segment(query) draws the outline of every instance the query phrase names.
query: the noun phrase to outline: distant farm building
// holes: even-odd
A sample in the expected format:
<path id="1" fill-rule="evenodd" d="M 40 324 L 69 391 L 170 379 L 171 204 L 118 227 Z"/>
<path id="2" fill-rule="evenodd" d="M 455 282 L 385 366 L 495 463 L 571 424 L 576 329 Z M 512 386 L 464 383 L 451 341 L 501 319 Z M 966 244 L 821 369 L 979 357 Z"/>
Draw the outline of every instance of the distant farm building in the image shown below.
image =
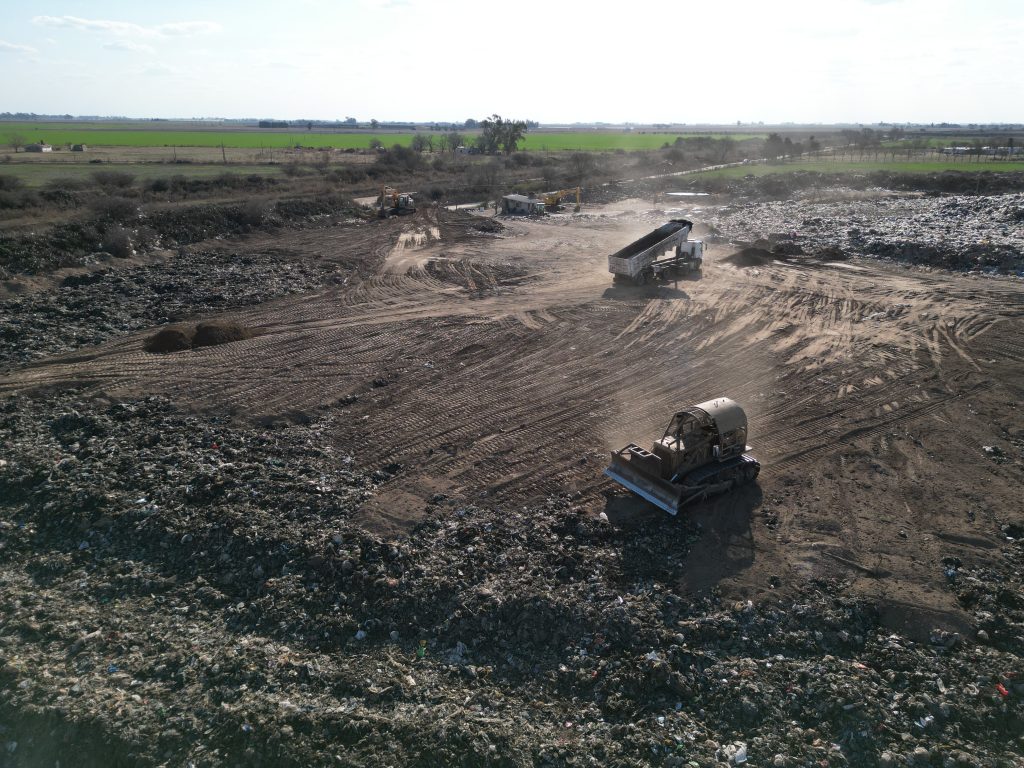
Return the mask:
<path id="1" fill-rule="evenodd" d="M 84 144 L 75 144 L 71 147 L 71 151 L 76 152 L 84 152 L 87 150 L 87 146 Z"/>
<path id="2" fill-rule="evenodd" d="M 26 152 L 52 152 L 52 146 L 43 142 L 36 143 L 30 144 L 25 147 Z"/>
<path id="3" fill-rule="evenodd" d="M 545 213 L 545 205 L 542 200 L 521 195 L 515 194 L 503 196 L 501 205 L 503 214 L 516 215 L 538 215 Z"/>

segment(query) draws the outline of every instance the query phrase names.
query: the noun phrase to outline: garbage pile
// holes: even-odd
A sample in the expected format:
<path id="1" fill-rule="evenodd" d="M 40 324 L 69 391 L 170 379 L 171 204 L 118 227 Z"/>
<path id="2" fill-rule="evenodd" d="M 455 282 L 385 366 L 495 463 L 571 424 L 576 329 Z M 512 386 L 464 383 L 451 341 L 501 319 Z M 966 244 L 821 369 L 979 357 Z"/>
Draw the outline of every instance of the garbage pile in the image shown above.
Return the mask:
<path id="1" fill-rule="evenodd" d="M 913 642 L 882 627 L 872 606 L 847 597 L 842 581 L 812 581 L 761 605 L 680 593 L 679 578 L 703 533 L 685 519 L 663 517 L 625 530 L 583 512 L 572 495 L 539 499 L 528 507 L 493 508 L 438 494 L 430 500 L 425 521 L 406 538 L 390 540 L 369 534 L 351 520 L 369 497 L 403 481 L 402 465 L 364 466 L 331 438 L 348 417 L 347 401 L 264 428 L 223 415 L 185 415 L 162 397 L 113 402 L 69 392 L 10 398 L 0 410 L 0 766 L 61 765 L 537 765 L 1012 766 L 1024 755 L 1021 592 L 1024 549 L 1013 525 L 1004 530 L 1004 569 L 981 573 L 949 561 L 949 588 L 978 610 L 975 636 L 935 634 L 930 642 Z"/>
<path id="2" fill-rule="evenodd" d="M 44 274 L 59 268 L 91 265 L 109 255 L 112 238 L 121 243 L 113 255 L 122 258 L 130 256 L 133 251 L 146 251 L 161 247 L 176 247 L 216 238 L 284 227 L 299 228 L 339 222 L 356 222 L 369 214 L 347 197 L 335 195 L 318 195 L 273 201 L 216 204 L 204 203 L 146 211 L 128 204 L 126 214 L 112 217 L 98 213 L 28 231 L 0 232 L 0 280 L 19 274 Z"/>
<path id="3" fill-rule="evenodd" d="M 822 255 L 831 258 L 853 255 L 965 271 L 980 271 L 1005 274 L 1024 274 L 1024 193 L 990 196 L 961 196 L 914 198 L 888 198 L 851 201 L 812 202 L 791 200 L 753 203 L 727 207 L 708 219 L 734 240 L 750 242 L 785 233 L 789 236 L 772 243 L 778 255 Z"/>
<path id="4" fill-rule="evenodd" d="M 1024 172 L 986 170 L 983 163 L 965 171 L 947 171 L 927 173 L 886 171 L 882 170 L 867 172 L 838 171 L 831 173 L 803 170 L 798 163 L 770 166 L 771 172 L 759 175 L 750 174 L 743 177 L 707 176 L 701 174 L 682 178 L 679 183 L 692 189 L 726 194 L 735 199 L 789 199 L 802 196 L 809 198 L 817 195 L 823 190 L 859 192 L 883 190 L 903 192 L 921 192 L 934 195 L 995 195 L 1018 192 L 1024 185 Z"/>
<path id="5" fill-rule="evenodd" d="M 336 265 L 301 260 L 280 249 L 250 250 L 244 256 L 217 250 L 189 249 L 161 263 L 120 269 L 109 268 L 66 278 L 60 287 L 0 301 L 0 368 L 92 345 L 144 328 L 181 321 L 192 316 L 258 304 L 275 297 L 312 290 L 327 283 L 343 281 L 348 273 Z"/>

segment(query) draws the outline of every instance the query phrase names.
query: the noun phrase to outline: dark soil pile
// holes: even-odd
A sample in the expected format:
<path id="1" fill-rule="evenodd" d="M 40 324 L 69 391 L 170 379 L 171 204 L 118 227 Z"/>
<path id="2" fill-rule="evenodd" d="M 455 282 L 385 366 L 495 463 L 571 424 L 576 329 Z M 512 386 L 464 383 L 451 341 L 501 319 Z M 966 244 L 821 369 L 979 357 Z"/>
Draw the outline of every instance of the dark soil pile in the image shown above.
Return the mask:
<path id="1" fill-rule="evenodd" d="M 493 218 L 488 218 L 474 217 L 469 226 L 470 229 L 478 232 L 490 234 L 496 234 L 502 232 L 505 228 L 502 223 Z"/>
<path id="2" fill-rule="evenodd" d="M 722 259 L 722 262 L 742 267 L 762 266 L 771 262 L 774 258 L 771 252 L 762 248 L 752 247 L 746 247 Z"/>
<path id="3" fill-rule="evenodd" d="M 197 325 L 192 341 L 193 347 L 199 347 L 219 345 L 247 339 L 254 335 L 251 330 L 234 323 L 222 322 L 206 322 Z"/>
<path id="4" fill-rule="evenodd" d="M 227 322 L 203 322 L 194 327 L 169 327 L 161 329 L 147 339 L 144 348 L 150 353 L 170 353 L 194 348 L 219 345 L 247 339 L 253 337 L 253 331 L 238 324 Z"/>
<path id="5" fill-rule="evenodd" d="M 160 329 L 147 340 L 144 347 L 147 352 L 156 353 L 170 353 L 190 349 L 193 344 L 193 333 L 186 329 L 174 327 Z"/>

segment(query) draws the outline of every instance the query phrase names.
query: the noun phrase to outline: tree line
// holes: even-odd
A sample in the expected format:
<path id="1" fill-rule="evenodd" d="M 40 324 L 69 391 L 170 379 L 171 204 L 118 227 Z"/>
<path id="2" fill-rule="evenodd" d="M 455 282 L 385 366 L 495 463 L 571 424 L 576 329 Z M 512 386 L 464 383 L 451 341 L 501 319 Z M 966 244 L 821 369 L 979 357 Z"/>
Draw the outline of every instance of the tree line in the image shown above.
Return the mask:
<path id="1" fill-rule="evenodd" d="M 467 136 L 456 129 L 439 134 L 415 134 L 409 147 L 416 152 L 434 152 L 436 147 L 438 151 L 456 153 L 461 147 L 473 153 L 492 155 L 502 153 L 508 156 L 517 151 L 529 128 L 538 124 L 528 120 L 507 119 L 495 114 L 480 121 L 466 120 L 467 127 L 479 128 L 480 133 L 474 137 Z M 384 148 L 383 142 L 377 137 L 370 141 L 369 148 L 380 150 Z"/>

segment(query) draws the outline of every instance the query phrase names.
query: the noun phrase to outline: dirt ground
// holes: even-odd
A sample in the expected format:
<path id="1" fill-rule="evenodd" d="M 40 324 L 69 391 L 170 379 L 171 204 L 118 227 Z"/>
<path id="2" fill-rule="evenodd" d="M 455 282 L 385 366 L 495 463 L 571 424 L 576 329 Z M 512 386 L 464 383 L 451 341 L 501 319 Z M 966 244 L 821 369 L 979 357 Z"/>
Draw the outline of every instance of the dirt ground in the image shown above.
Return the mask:
<path id="1" fill-rule="evenodd" d="M 770 603 L 799 599 L 810 584 L 841 583 L 843 596 L 875 606 L 881 629 L 924 644 L 939 630 L 974 638 L 978 623 L 949 587 L 949 562 L 984 571 L 1003 564 L 1006 524 L 1021 524 L 1024 474 L 1024 285 L 1020 280 L 949 273 L 854 257 L 833 262 L 804 258 L 737 266 L 732 245 L 710 243 L 702 278 L 644 287 L 612 287 L 605 256 L 682 211 L 701 223 L 703 210 L 651 211 L 649 200 L 630 199 L 539 220 L 502 220 L 502 232 L 489 231 L 489 217 L 424 208 L 413 216 L 331 230 L 290 230 L 219 243 L 228 253 L 278 249 L 319 261 L 365 259 L 374 276 L 223 313 L 217 317 L 253 331 L 250 339 L 167 354 L 145 352 L 151 329 L 65 356 L 49 358 L 0 375 L 0 396 L 76 388 L 77 396 L 130 400 L 157 396 L 195 414 L 225 414 L 238 423 L 301 424 L 337 413 L 316 435 L 324 451 L 376 475 L 378 483 L 351 511 L 348 522 L 384 542 L 402 543 L 436 517 L 437 504 L 517 515 L 563 497 L 590 526 L 607 523 L 625 536 L 640 529 L 657 538 L 691 537 L 685 560 L 669 553 L 627 566 L 680 599 Z M 656 439 L 676 408 L 722 395 L 738 400 L 749 414 L 751 451 L 763 464 L 757 484 L 701 503 L 674 520 L 602 477 L 610 449 Z"/>
<path id="2" fill-rule="evenodd" d="M 117 397 L 151 393 L 255 418 L 314 410 L 356 394 L 346 426 L 329 437 L 368 466 L 401 463 L 402 473 L 360 512 L 360 524 L 378 533 L 400 535 L 419 522 L 425 503 L 436 493 L 509 506 L 567 490 L 580 493 L 587 510 L 617 520 L 656 513 L 600 476 L 608 451 L 629 441 L 652 442 L 676 408 L 722 394 L 736 399 L 747 409 L 754 452 L 764 466 L 758 486 L 696 507 L 690 514 L 706 528 L 705 541 L 678 580 L 684 593 L 717 585 L 740 598 L 764 595 L 773 576 L 784 586 L 836 571 L 851 577 L 857 591 L 893 606 L 892 619 L 901 629 L 964 628 L 961 612 L 943 592 L 938 553 L 981 558 L 995 546 L 987 521 L 1019 504 L 1020 466 L 996 464 L 982 448 L 1024 439 L 1021 371 L 1024 288 L 1017 282 L 975 279 L 860 263 L 770 263 L 754 269 L 730 266 L 728 246 L 711 247 L 702 279 L 650 288 L 611 288 L 604 256 L 664 219 L 634 199 L 584 216 L 508 222 L 506 237 L 447 237 L 435 211 L 392 222 L 376 249 L 384 258 L 382 274 L 353 290 L 335 289 L 260 306 L 233 316 L 261 334 L 247 342 L 179 355 L 146 355 L 141 336 L 68 363 L 57 360 L 3 377 L 2 393 L 75 381 Z M 366 248 L 359 238 L 336 246 Z M 299 251 L 302 242 L 275 243 Z"/>

